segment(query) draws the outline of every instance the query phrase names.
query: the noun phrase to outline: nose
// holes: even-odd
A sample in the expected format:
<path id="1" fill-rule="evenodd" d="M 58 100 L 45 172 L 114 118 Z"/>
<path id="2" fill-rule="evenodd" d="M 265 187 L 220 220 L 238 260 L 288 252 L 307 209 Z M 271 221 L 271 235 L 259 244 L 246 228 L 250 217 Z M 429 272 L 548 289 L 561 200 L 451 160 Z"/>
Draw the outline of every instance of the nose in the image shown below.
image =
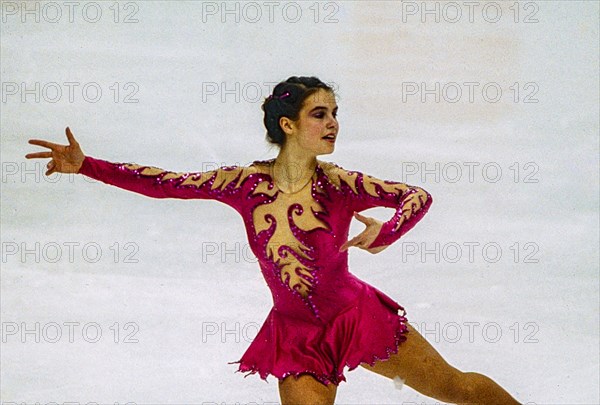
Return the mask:
<path id="1" fill-rule="evenodd" d="M 334 117 L 332 117 L 328 122 L 327 128 L 328 127 L 330 129 L 337 128 L 338 126 L 338 122 L 336 118 Z"/>

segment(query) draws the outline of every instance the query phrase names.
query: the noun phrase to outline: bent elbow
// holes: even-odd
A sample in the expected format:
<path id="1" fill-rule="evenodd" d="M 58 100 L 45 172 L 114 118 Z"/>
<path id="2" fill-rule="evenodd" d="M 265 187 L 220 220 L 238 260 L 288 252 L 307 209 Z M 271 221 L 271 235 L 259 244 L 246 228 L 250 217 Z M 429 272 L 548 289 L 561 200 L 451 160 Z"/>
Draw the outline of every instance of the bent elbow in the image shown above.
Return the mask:
<path id="1" fill-rule="evenodd" d="M 411 193 L 411 197 L 415 202 L 415 200 L 419 202 L 417 211 L 426 211 L 422 213 L 425 213 L 428 209 L 433 201 L 432 197 L 430 193 L 424 189 L 420 187 L 412 187 Z"/>
<path id="2" fill-rule="evenodd" d="M 429 206 L 433 200 L 431 195 L 429 192 L 422 188 L 420 188 L 418 189 L 419 197 L 423 202 L 428 204 Z"/>

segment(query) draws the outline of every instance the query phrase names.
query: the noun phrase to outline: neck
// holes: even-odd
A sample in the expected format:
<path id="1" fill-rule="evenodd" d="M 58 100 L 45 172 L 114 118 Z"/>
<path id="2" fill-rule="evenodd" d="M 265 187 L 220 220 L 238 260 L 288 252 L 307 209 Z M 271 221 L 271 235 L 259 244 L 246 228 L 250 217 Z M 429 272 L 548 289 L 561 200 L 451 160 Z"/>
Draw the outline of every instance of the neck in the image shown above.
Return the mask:
<path id="1" fill-rule="evenodd" d="M 279 184 L 290 185 L 302 185 L 306 180 L 311 178 L 317 165 L 316 155 L 313 155 L 296 149 L 292 146 L 285 145 L 280 151 L 274 163 L 274 174 Z"/>

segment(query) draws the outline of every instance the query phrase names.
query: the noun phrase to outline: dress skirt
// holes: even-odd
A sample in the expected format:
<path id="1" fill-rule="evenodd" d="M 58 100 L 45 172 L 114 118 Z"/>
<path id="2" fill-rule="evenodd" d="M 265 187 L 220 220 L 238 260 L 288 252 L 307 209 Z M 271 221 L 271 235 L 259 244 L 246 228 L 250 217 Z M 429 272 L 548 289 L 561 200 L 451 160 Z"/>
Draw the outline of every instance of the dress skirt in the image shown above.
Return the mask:
<path id="1" fill-rule="evenodd" d="M 382 292 L 363 281 L 357 298 L 335 316 L 332 321 L 325 325 L 284 315 L 272 308 L 258 333 L 240 360 L 228 364 L 240 363 L 237 372 L 250 372 L 244 376 L 258 373 L 263 380 L 270 374 L 281 380 L 290 375 L 310 374 L 325 385 L 332 384 L 338 385 L 342 381 L 346 381 L 343 370 L 347 366 L 350 372 L 364 362 L 372 366 L 378 360 L 384 360 L 398 352 L 398 345 L 407 339 L 406 334 L 408 333 L 406 313 L 403 307 Z"/>

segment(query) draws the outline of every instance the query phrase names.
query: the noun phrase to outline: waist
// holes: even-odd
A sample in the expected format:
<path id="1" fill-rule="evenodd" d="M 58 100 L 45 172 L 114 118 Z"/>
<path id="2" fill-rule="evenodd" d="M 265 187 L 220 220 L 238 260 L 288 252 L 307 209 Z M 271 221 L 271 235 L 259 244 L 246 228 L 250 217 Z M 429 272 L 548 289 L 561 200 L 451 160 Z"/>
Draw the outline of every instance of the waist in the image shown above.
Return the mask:
<path id="1" fill-rule="evenodd" d="M 280 289 L 271 289 L 274 305 L 274 309 L 281 314 L 290 317 L 303 319 L 311 321 L 316 321 L 314 313 L 314 309 L 318 311 L 321 322 L 328 322 L 341 312 L 354 305 L 364 290 L 364 284 L 359 279 L 348 273 L 348 276 L 337 279 L 330 283 L 325 283 L 320 280 L 308 297 L 302 298 L 299 294 L 284 287 Z"/>

